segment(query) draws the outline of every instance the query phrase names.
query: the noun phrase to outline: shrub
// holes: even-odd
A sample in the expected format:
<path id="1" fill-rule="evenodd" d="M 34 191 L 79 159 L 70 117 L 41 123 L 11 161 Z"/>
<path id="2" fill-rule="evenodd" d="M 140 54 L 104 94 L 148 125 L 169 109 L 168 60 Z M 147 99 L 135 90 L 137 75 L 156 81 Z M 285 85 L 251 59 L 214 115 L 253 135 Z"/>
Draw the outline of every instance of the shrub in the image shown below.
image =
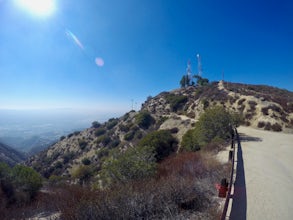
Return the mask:
<path id="1" fill-rule="evenodd" d="M 67 152 L 69 153 L 65 153 L 63 156 L 63 163 L 65 164 L 69 162 L 70 160 L 74 158 L 75 154 L 74 152 Z"/>
<path id="2" fill-rule="evenodd" d="M 136 132 L 134 138 L 137 139 L 141 139 L 143 136 L 143 132 L 139 130 L 137 131 Z"/>
<path id="3" fill-rule="evenodd" d="M 176 127 L 172 128 L 171 127 L 170 131 L 173 135 L 174 134 L 178 133 L 179 129 Z"/>
<path id="4" fill-rule="evenodd" d="M 119 120 L 117 119 L 111 118 L 113 119 L 109 119 L 109 122 L 108 120 L 106 127 L 108 128 L 106 129 L 111 129 L 118 124 Z"/>
<path id="5" fill-rule="evenodd" d="M 79 146 L 81 150 L 85 149 L 88 143 L 86 142 L 88 141 L 86 141 L 82 139 L 82 140 L 77 141 L 79 142 Z"/>
<path id="6" fill-rule="evenodd" d="M 38 191 L 42 185 L 42 179 L 40 175 L 35 171 L 31 168 L 21 165 L 17 165 L 11 168 L 4 164 L 0 164 L 0 182 L 2 190 L 10 202 L 28 202 L 35 197 Z"/>
<path id="7" fill-rule="evenodd" d="M 90 165 L 91 163 L 90 159 L 88 158 L 83 158 L 82 160 L 82 164 L 85 165 Z"/>
<path id="8" fill-rule="evenodd" d="M 107 148 L 102 148 L 98 151 L 97 155 L 98 153 L 98 158 L 100 159 L 104 157 L 107 157 L 109 154 L 109 149 Z"/>
<path id="9" fill-rule="evenodd" d="M 197 132 L 194 130 L 199 128 L 195 127 L 197 128 L 189 130 L 183 135 L 181 143 L 181 147 L 186 151 L 195 151 L 200 150 L 200 145 L 198 141 L 197 136 L 198 132 Z"/>
<path id="10" fill-rule="evenodd" d="M 138 145 L 142 147 L 144 147 L 144 146 L 149 148 L 155 153 L 155 157 L 157 161 L 161 161 L 164 158 L 168 156 L 172 153 L 175 152 L 177 145 L 177 141 L 172 135 L 170 131 L 166 130 L 161 130 L 157 131 L 151 132 L 141 139 Z"/>
<path id="11" fill-rule="evenodd" d="M 102 167 L 101 174 L 103 177 L 104 181 L 112 183 L 115 182 L 126 182 L 130 180 L 145 178 L 151 176 L 155 173 L 155 168 L 156 166 L 154 154 L 151 148 L 143 146 L 142 147 L 130 148 L 125 152 L 120 154 L 114 158 L 110 157 L 104 162 Z"/>
<path id="12" fill-rule="evenodd" d="M 129 141 L 130 141 L 134 138 L 135 132 L 136 131 L 132 131 L 128 132 L 128 133 L 124 135 L 124 140 Z"/>
<path id="13" fill-rule="evenodd" d="M 170 105 L 171 110 L 175 112 L 183 107 L 186 102 L 188 101 L 188 98 L 186 96 L 182 95 L 168 94 L 166 98 L 167 101 Z"/>
<path id="14" fill-rule="evenodd" d="M 97 137 L 106 133 L 106 130 L 103 128 L 99 128 L 95 130 L 95 136 L 97 136 Z"/>
<path id="15" fill-rule="evenodd" d="M 154 120 L 149 112 L 145 111 L 143 111 L 139 113 L 135 116 L 135 120 L 139 127 L 143 128 L 144 129 L 148 129 L 150 125 L 154 122 Z"/>
<path id="16" fill-rule="evenodd" d="M 88 166 L 83 165 L 85 166 L 81 166 L 76 169 L 74 173 L 73 171 L 72 177 L 78 179 L 80 184 L 82 185 L 83 184 L 88 182 L 92 176 L 93 174 L 93 169 L 92 167 L 87 165 Z"/>
<path id="17" fill-rule="evenodd" d="M 99 128 L 101 125 L 99 122 L 95 121 L 93 122 L 92 123 L 92 128 Z"/>
<path id="18" fill-rule="evenodd" d="M 109 144 L 109 148 L 113 148 L 117 147 L 120 143 L 120 140 L 119 139 L 116 139 L 112 140 Z"/>
<path id="19" fill-rule="evenodd" d="M 80 131 L 75 131 L 73 134 L 76 136 L 80 134 L 82 132 Z"/>
<path id="20" fill-rule="evenodd" d="M 246 102 L 246 99 L 242 98 L 244 99 L 240 99 L 238 102 L 238 105 L 242 105 L 245 100 Z"/>
<path id="21" fill-rule="evenodd" d="M 102 143 L 104 147 L 105 146 L 107 145 L 111 142 L 111 138 L 107 135 L 103 135 L 101 136 L 97 139 L 97 143 Z"/>
<path id="22" fill-rule="evenodd" d="M 229 112 L 227 112 L 223 107 L 217 106 L 208 109 L 200 116 L 199 121 L 195 124 L 195 128 L 189 131 L 183 136 L 181 145 L 184 150 L 190 151 L 194 151 L 198 150 L 215 139 L 221 139 L 225 140 L 231 136 L 231 126 L 234 125 L 234 126 L 238 124 Z"/>
<path id="23" fill-rule="evenodd" d="M 120 123 L 119 128 L 122 132 L 128 132 L 130 127 L 129 125 L 121 124 Z"/>
<path id="24" fill-rule="evenodd" d="M 267 107 L 263 107 L 265 108 L 261 108 L 263 109 L 261 110 L 264 115 L 268 115 L 269 113 L 268 112 L 269 108 Z"/>
<path id="25" fill-rule="evenodd" d="M 206 99 L 202 99 L 201 103 L 203 104 L 205 110 L 206 109 L 209 107 L 209 101 Z"/>
<path id="26" fill-rule="evenodd" d="M 267 122 L 264 128 L 266 130 L 271 130 L 271 123 L 269 122 Z"/>
<path id="27" fill-rule="evenodd" d="M 278 132 L 282 131 L 282 126 L 280 124 L 276 123 L 272 125 L 271 128 L 273 131 L 277 131 Z"/>
<path id="28" fill-rule="evenodd" d="M 259 128 L 263 128 L 265 126 L 265 122 L 261 121 L 259 122 L 258 123 L 257 127 Z"/>
<path id="29" fill-rule="evenodd" d="M 71 133 L 67 135 L 67 138 L 70 138 L 75 134 Z"/>

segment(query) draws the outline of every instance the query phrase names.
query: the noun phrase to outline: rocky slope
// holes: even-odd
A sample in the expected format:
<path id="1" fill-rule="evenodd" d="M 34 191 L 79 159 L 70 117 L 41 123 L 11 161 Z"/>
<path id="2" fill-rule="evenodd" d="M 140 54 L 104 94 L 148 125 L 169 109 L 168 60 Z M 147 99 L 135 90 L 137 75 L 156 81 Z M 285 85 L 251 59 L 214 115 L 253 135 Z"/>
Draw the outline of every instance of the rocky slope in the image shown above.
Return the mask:
<path id="1" fill-rule="evenodd" d="M 179 144 L 185 132 L 193 127 L 200 115 L 206 108 L 216 105 L 221 105 L 232 111 L 240 113 L 243 117 L 246 125 L 262 129 L 278 131 L 292 132 L 293 128 L 293 93 L 288 91 L 266 86 L 258 86 L 221 82 L 213 82 L 206 86 L 189 87 L 161 93 L 154 97 L 149 97 L 138 112 L 132 111 L 127 113 L 119 118 L 113 118 L 102 124 L 95 122 L 92 127 L 80 132 L 76 132 L 60 138 L 58 142 L 39 154 L 32 157 L 26 163 L 33 167 L 47 177 L 54 175 L 71 176 L 80 165 L 85 165 L 92 164 L 96 170 L 100 168 L 103 161 L 103 157 L 108 155 L 111 149 L 117 149 L 123 150 L 131 146 L 135 146 L 141 138 L 151 131 L 162 129 L 170 130 L 173 135 L 178 139 Z"/>
<path id="2" fill-rule="evenodd" d="M 25 159 L 25 155 L 17 151 L 5 144 L 1 143 L 0 144 L 0 162 L 3 162 L 9 164 L 11 166 L 15 165 L 16 164 L 24 161 Z"/>

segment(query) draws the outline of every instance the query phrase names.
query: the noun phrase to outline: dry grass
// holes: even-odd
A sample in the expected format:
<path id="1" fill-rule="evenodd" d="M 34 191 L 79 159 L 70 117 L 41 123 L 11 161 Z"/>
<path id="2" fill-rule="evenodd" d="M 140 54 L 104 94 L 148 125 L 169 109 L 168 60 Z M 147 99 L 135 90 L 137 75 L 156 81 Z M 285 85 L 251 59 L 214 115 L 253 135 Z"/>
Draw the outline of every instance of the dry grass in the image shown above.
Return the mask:
<path id="1" fill-rule="evenodd" d="M 158 173 L 155 178 L 115 185 L 103 190 L 93 190 L 87 187 L 73 186 L 65 186 L 51 187 L 48 193 L 40 193 L 35 201 L 22 207 L 17 207 L 13 206 L 6 208 L 4 203 L 0 203 L 1 207 L 0 219 L 19 219 L 31 217 L 41 212 L 52 212 L 61 211 L 61 218 L 64 219 L 185 219 L 189 218 L 194 219 L 217 219 L 220 215 L 218 208 L 217 191 L 214 185 L 224 177 L 228 177 L 228 165 L 223 165 L 217 161 L 211 153 L 207 152 L 196 152 L 194 153 L 182 153 L 168 158 L 159 164 Z"/>

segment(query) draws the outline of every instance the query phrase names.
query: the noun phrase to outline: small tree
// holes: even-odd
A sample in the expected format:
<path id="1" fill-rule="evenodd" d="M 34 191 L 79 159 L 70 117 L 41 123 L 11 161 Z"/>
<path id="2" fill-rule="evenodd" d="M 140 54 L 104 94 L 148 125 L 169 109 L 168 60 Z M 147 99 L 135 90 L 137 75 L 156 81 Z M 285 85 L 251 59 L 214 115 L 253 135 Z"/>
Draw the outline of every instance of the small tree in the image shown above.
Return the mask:
<path id="1" fill-rule="evenodd" d="M 209 81 L 207 78 L 202 78 L 201 76 L 197 75 L 193 76 L 197 79 L 197 85 L 202 86 L 208 85 Z"/>
<path id="2" fill-rule="evenodd" d="M 187 75 L 183 75 L 180 81 L 181 88 L 184 88 L 191 85 L 191 80 Z"/>

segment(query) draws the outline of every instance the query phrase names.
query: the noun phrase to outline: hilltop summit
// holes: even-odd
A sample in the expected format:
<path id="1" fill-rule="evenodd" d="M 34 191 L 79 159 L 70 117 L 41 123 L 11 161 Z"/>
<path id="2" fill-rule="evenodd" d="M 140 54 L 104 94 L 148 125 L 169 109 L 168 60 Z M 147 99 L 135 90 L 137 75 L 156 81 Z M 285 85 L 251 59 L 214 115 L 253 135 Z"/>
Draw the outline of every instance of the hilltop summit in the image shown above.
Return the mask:
<path id="1" fill-rule="evenodd" d="M 124 150 L 130 147 L 135 147 L 139 140 L 152 131 L 159 130 L 169 130 L 178 141 L 179 147 L 183 135 L 194 126 L 200 115 L 209 107 L 220 105 L 232 112 L 238 113 L 243 116 L 243 124 L 256 128 L 275 131 L 293 132 L 293 93 L 289 91 L 262 85 L 248 85 L 236 83 L 222 82 L 214 82 L 204 86 L 192 86 L 161 93 L 154 97 L 148 97 L 146 101 L 142 105 L 141 110 L 137 112 L 131 111 L 127 113 L 119 118 L 112 118 L 102 124 L 98 122 L 93 122 L 92 127 L 82 131 L 78 131 L 65 136 L 46 150 L 30 158 L 27 163 L 48 178 L 53 175 L 73 176 L 81 165 L 93 165 L 96 169 L 100 169 L 103 163 L 103 157 L 107 156 L 112 149 L 117 149 Z"/>

